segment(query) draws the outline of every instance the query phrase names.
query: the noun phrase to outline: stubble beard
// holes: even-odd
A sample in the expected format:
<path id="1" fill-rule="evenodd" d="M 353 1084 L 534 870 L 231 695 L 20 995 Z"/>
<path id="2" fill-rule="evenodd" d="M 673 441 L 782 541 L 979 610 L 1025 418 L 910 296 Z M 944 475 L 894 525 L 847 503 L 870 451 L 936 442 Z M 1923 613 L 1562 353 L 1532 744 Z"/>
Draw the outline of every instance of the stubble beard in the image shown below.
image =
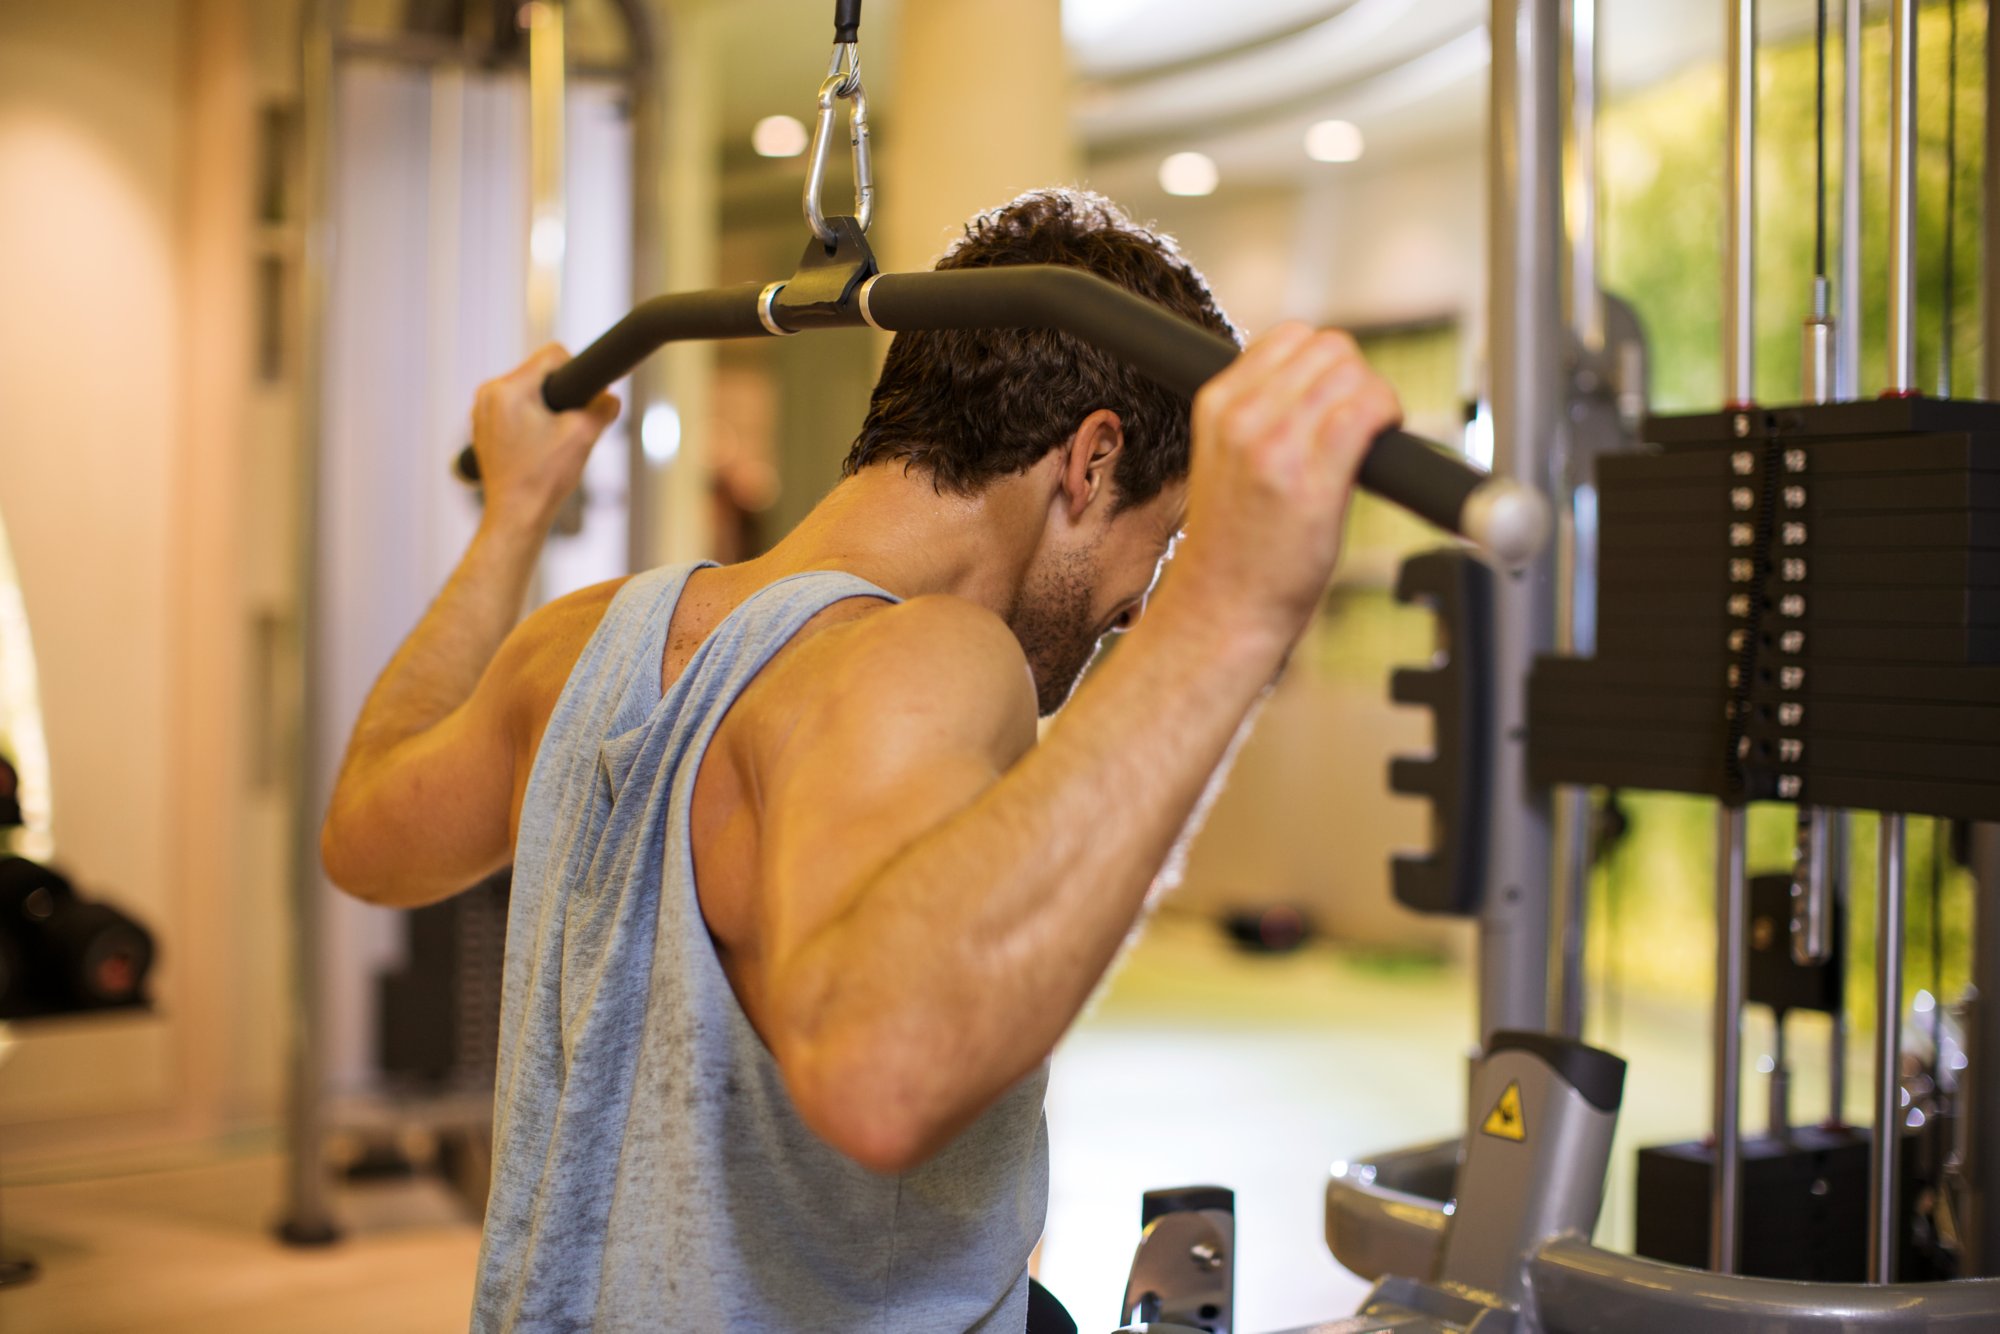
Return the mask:
<path id="1" fill-rule="evenodd" d="M 1030 575 L 1008 620 L 1034 675 L 1039 716 L 1050 717 L 1066 703 L 1097 652 L 1102 637 L 1091 619 L 1092 592 L 1096 573 L 1095 563 L 1088 552 L 1070 552 Z"/>

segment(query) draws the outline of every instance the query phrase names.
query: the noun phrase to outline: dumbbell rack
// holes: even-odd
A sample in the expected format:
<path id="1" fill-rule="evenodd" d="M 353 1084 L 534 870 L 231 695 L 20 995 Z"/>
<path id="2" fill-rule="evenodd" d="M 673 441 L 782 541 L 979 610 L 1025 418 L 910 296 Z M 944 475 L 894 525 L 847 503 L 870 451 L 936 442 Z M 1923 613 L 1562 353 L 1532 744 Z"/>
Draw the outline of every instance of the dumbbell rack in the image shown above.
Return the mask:
<path id="1" fill-rule="evenodd" d="M 2000 819 L 2000 404 L 1908 398 L 1652 419 L 1646 427 L 1651 452 L 1600 457 L 1597 469 L 1601 531 L 1596 656 L 1538 658 L 1529 680 L 1527 760 L 1533 782 L 1627 787 L 1709 795 L 1730 803 L 1773 800 L 1983 820 Z"/>

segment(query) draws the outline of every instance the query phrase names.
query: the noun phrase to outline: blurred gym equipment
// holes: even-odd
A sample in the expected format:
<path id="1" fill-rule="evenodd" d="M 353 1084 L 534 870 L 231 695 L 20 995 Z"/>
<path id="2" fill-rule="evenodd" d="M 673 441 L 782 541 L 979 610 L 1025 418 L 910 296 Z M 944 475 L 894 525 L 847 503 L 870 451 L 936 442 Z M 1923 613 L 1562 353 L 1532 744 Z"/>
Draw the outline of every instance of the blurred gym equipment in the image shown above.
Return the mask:
<path id="1" fill-rule="evenodd" d="M 1341 1264 L 1376 1283 L 1357 1316 L 1311 1326 L 1312 1331 L 1729 1332 L 2000 1329 L 2000 1082 L 1991 999 L 2000 993 L 2000 837 L 2000 404 L 1951 400 L 1948 338 L 1938 397 L 1923 396 L 1916 377 L 1916 0 L 1890 4 L 1889 372 L 1880 399 L 1859 398 L 1861 0 L 1845 0 L 1839 315 L 1826 250 L 1826 5 L 1819 11 L 1818 233 L 1799 404 L 1759 406 L 1752 389 L 1757 6 L 1729 0 L 1724 411 L 1643 422 L 1638 449 L 1578 430 L 1576 405 L 1609 372 L 1644 393 L 1605 348 L 1594 256 L 1595 0 L 1494 0 L 1489 333 L 1496 475 L 1556 485 L 1563 541 L 1523 575 L 1494 578 L 1453 550 L 1413 558 L 1397 591 L 1436 609 L 1445 650 L 1429 671 L 1397 673 L 1393 695 L 1434 712 L 1436 755 L 1396 765 L 1391 785 L 1432 800 L 1436 846 L 1396 866 L 1395 893 L 1409 906 L 1479 919 L 1481 1053 L 1473 1064 L 1464 1137 L 1337 1166 L 1326 1190 L 1326 1242 Z M 1589 787 L 1704 793 L 1718 799 L 1713 1127 L 1705 1140 L 1641 1150 L 1636 1257 L 1593 1247 L 1624 1063 L 1582 1044 L 1581 891 L 1594 856 Z M 1945 1030 L 1945 998 L 1919 996 L 1932 1032 L 1914 1049 L 1903 1041 L 1907 814 L 1972 821 L 1969 849 L 1978 889 L 1974 991 Z M 1847 811 L 1880 810 L 1872 1128 L 1843 1124 Z M 1215 1246 L 1165 1265 L 1148 1247 L 1192 1215 L 1149 1216 L 1123 1315 L 1132 1330 L 1232 1330 L 1231 1256 Z M 1790 1117 L 1784 1015 L 1801 1008 L 1835 1016 L 1829 1123 L 1797 1128 Z M 1740 1126 L 1741 1010 L 1765 1004 L 1775 1016 L 1767 1134 L 1750 1139 Z M 1797 806 L 1796 861 L 1780 874 L 1752 877 L 1745 861 L 1746 802 Z M 1551 904 L 1563 905 L 1556 997 L 1549 997 Z M 1999 379 L 1989 299 L 1988 389 Z"/>
<path id="2" fill-rule="evenodd" d="M 305 712 L 293 871 L 295 1016 L 288 1116 L 289 1191 L 278 1231 L 289 1242 L 318 1245 L 337 1236 L 327 1189 L 333 1170 L 436 1169 L 478 1210 L 484 1200 L 506 893 L 504 875 L 419 914 L 391 914 L 330 893 L 320 871 L 316 834 L 348 724 L 374 676 L 478 523 L 477 501 L 440 465 L 447 442 L 464 440 L 466 406 L 481 378 L 552 338 L 579 343 L 659 284 L 658 168 L 662 125 L 650 5 L 630 0 L 408 0 L 393 4 L 318 0 L 307 7 L 301 136 L 304 229 L 302 566 Z M 654 490 L 638 432 L 654 388 L 641 378 L 627 391 L 628 410 L 591 456 L 581 497 L 565 510 L 538 572 L 535 602 L 627 572 L 650 545 Z M 415 1160 L 404 1145 L 436 1145 Z"/>
<path id="3" fill-rule="evenodd" d="M 0 524 L 0 746 L 28 759 L 26 775 L 6 753 L 0 753 L 0 1064 L 9 1052 L 9 1026 L 46 1023 L 104 1012 L 143 1010 L 149 1005 L 146 986 L 154 958 L 153 937 L 141 924 L 108 904 L 81 897 L 65 876 L 22 852 L 45 858 L 53 851 L 48 766 L 33 657 L 24 608 L 4 529 Z M 0 1288 L 32 1281 L 40 1271 L 34 1259 L 0 1252 Z"/>

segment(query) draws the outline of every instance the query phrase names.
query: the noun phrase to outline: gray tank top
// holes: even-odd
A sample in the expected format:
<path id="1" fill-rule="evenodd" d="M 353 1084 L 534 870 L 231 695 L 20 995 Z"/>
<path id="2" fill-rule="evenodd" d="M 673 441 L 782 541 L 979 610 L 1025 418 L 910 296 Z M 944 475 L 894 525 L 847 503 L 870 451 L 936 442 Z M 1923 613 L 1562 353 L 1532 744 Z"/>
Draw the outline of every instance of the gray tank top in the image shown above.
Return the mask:
<path id="1" fill-rule="evenodd" d="M 778 1330 L 1022 1331 L 1026 1320 L 1026 1264 L 1046 1218 L 1047 1148 L 1042 1109 L 1047 1067 L 1015 1088 L 937 1157 L 901 1177 L 874 1174 L 827 1146 L 799 1121 L 775 1063 L 744 1015 L 717 957 L 697 900 L 688 812 L 700 762 L 724 714 L 770 659 L 811 617 L 843 598 L 891 596 L 850 574 L 814 573 L 777 581 L 742 604 L 716 628 L 663 697 L 659 682 L 669 622 L 693 565 L 636 576 L 619 591 L 568 680 L 534 761 L 521 819 L 509 913 L 494 1124 L 494 1165 L 472 1323 L 475 1331 Z"/>

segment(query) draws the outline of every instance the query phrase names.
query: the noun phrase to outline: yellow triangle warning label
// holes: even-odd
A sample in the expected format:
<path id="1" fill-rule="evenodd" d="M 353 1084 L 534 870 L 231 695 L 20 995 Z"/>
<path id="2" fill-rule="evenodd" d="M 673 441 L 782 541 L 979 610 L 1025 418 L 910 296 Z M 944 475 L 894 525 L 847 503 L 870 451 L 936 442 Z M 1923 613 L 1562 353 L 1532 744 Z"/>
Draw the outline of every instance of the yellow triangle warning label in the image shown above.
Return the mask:
<path id="1" fill-rule="evenodd" d="M 1480 1128 L 1484 1134 L 1516 1142 L 1525 1142 L 1526 1134 L 1519 1081 L 1510 1081 Z"/>

